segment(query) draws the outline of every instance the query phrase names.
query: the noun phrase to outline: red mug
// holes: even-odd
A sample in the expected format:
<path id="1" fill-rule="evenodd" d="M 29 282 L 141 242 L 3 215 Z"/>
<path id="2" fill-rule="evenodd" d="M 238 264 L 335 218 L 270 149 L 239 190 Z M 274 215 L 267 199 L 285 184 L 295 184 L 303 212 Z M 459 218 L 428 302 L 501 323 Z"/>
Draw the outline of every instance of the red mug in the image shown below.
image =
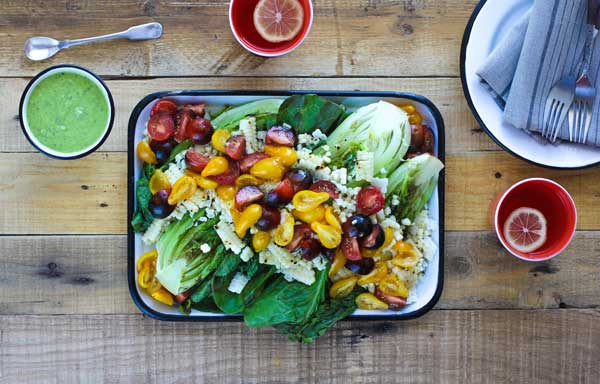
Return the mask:
<path id="1" fill-rule="evenodd" d="M 507 251 L 518 258 L 528 261 L 543 261 L 548 260 L 560 254 L 569 245 L 575 233 L 577 221 L 577 213 L 575 203 L 566 189 L 556 182 L 542 178 L 532 178 L 523 180 L 515 184 L 499 195 L 491 205 L 490 213 L 492 224 L 501 243 Z M 503 233 L 504 223 L 512 212 L 521 207 L 530 207 L 538 210 L 545 216 L 547 223 L 547 239 L 543 246 L 532 253 L 523 253 L 513 248 L 507 241 Z"/>
<path id="2" fill-rule="evenodd" d="M 232 32 L 237 41 L 247 50 L 257 55 L 265 57 L 274 57 L 283 55 L 289 53 L 301 45 L 309 33 L 313 20 L 313 8 L 311 0 L 297 0 L 302 6 L 304 13 L 304 17 L 303 24 L 298 34 L 291 40 L 278 43 L 272 43 L 262 38 L 254 26 L 253 16 L 254 10 L 259 0 L 231 0 L 229 11 L 229 21 Z"/>

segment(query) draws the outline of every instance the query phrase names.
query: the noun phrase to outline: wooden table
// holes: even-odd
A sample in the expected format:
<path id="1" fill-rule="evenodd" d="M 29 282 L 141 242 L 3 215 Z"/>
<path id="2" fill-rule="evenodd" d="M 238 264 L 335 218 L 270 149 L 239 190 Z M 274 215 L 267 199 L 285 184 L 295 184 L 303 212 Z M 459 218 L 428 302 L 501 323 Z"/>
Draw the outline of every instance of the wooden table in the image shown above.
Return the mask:
<path id="1" fill-rule="evenodd" d="M 2 0 L 0 8 L 0 383 L 46 382 L 177 383 L 331 382 L 440 383 L 453 382 L 598 383 L 600 370 L 600 167 L 567 173 L 534 167 L 501 151 L 474 121 L 463 97 L 459 76 L 459 51 L 463 29 L 477 0 L 315 0 L 315 24 L 304 46 L 284 58 L 264 59 L 245 52 L 233 39 L 227 22 L 228 0 L 38 0 Z M 176 89 L 277 89 L 388 90 L 414 92 L 431 98 L 442 111 L 447 127 L 445 291 L 436 308 L 420 319 L 403 322 L 343 322 L 313 345 L 298 345 L 269 329 L 249 330 L 239 323 L 163 323 L 144 317 L 133 304 L 127 288 L 126 263 L 126 124 L 133 105 L 149 92 Z M 18 101 L 29 78 L 49 65 L 73 62 L 87 67 L 105 77 L 115 99 L 117 115 L 112 135 L 97 153 L 77 161 L 53 161 L 36 152 L 22 136 L 18 121 Z M 570 248 L 554 261 L 532 264 L 516 260 L 502 250 L 487 221 L 488 203 L 497 193 L 518 180 L 533 176 L 549 177 L 568 187 L 579 209 L 578 231 Z M 22 49 L 25 39 L 35 34 L 64 38 L 106 33 L 149 21 L 162 21 L 166 32 L 161 40 L 141 43 L 115 42 L 71 49 L 42 64 L 25 60 Z"/>

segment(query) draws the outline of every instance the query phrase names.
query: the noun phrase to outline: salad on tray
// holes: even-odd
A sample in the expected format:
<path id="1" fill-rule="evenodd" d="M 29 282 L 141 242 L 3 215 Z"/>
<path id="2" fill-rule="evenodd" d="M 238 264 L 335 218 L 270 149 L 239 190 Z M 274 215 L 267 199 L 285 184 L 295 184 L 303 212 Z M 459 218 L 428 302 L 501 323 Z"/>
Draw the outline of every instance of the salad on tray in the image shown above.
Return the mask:
<path id="1" fill-rule="evenodd" d="M 161 99 L 153 105 L 143 138 L 136 146 L 137 157 L 144 163 L 136 185 L 136 208 L 131 225 L 145 244 L 155 248 L 136 259 L 137 285 L 153 298 L 184 313 L 194 310 L 242 315 L 248 327 L 273 326 L 294 340 L 312 342 L 334 324 L 359 309 L 378 311 L 396 311 L 416 300 L 415 285 L 439 250 L 431 236 L 437 225 L 425 207 L 436 187 L 443 164 L 433 155 L 435 137 L 413 105 L 397 106 L 381 100 L 350 113 L 345 106 L 316 95 L 295 95 L 284 99 L 264 99 L 210 113 L 211 105 L 177 105 L 173 100 Z"/>

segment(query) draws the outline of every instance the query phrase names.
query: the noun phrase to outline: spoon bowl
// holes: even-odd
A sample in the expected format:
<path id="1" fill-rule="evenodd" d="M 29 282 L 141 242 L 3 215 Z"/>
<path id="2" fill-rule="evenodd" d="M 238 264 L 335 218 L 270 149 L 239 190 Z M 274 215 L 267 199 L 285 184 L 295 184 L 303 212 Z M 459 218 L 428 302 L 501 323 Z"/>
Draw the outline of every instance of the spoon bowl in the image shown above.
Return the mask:
<path id="1" fill-rule="evenodd" d="M 25 46 L 25 52 L 27 57 L 31 60 L 37 61 L 44 60 L 51 57 L 57 53 L 60 49 L 60 42 L 54 39 L 47 37 L 32 37 L 27 40 Z"/>

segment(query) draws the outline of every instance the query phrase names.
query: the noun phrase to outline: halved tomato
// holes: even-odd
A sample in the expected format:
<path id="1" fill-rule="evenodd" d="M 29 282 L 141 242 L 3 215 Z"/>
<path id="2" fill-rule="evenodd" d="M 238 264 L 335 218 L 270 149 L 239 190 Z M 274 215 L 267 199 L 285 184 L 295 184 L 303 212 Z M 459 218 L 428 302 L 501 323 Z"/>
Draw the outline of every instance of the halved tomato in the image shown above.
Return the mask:
<path id="1" fill-rule="evenodd" d="M 185 108 L 178 112 L 175 119 L 176 123 L 175 134 L 175 139 L 178 143 L 184 141 L 187 137 L 187 133 L 186 128 L 189 123 L 192 119 L 192 113 L 189 109 Z"/>
<path id="2" fill-rule="evenodd" d="M 228 168 L 224 173 L 214 176 L 209 177 L 209 179 L 213 180 L 220 185 L 233 185 L 240 174 L 240 169 L 239 162 L 232 159 L 228 159 L 229 164 Z"/>
<path id="3" fill-rule="evenodd" d="M 377 187 L 373 186 L 362 187 L 357 196 L 357 207 L 359 211 L 367 215 L 372 215 L 378 212 L 383 208 L 385 203 L 385 199 L 382 193 Z"/>
<path id="4" fill-rule="evenodd" d="M 159 113 L 161 114 L 156 114 L 149 119 L 147 127 L 149 135 L 153 139 L 157 141 L 164 141 L 169 139 L 174 133 L 174 121 L 170 114 L 164 113 Z"/>
<path id="5" fill-rule="evenodd" d="M 150 112 L 150 116 L 153 117 L 152 116 L 164 113 L 174 116 L 175 115 L 177 111 L 177 107 L 175 103 L 169 100 L 160 100 L 156 103 L 155 103 Z"/>
<path id="6" fill-rule="evenodd" d="M 357 261 L 362 259 L 361 253 L 357 239 L 354 237 L 349 237 L 344 235 L 340 246 L 343 253 L 347 260 L 353 261 Z"/>

